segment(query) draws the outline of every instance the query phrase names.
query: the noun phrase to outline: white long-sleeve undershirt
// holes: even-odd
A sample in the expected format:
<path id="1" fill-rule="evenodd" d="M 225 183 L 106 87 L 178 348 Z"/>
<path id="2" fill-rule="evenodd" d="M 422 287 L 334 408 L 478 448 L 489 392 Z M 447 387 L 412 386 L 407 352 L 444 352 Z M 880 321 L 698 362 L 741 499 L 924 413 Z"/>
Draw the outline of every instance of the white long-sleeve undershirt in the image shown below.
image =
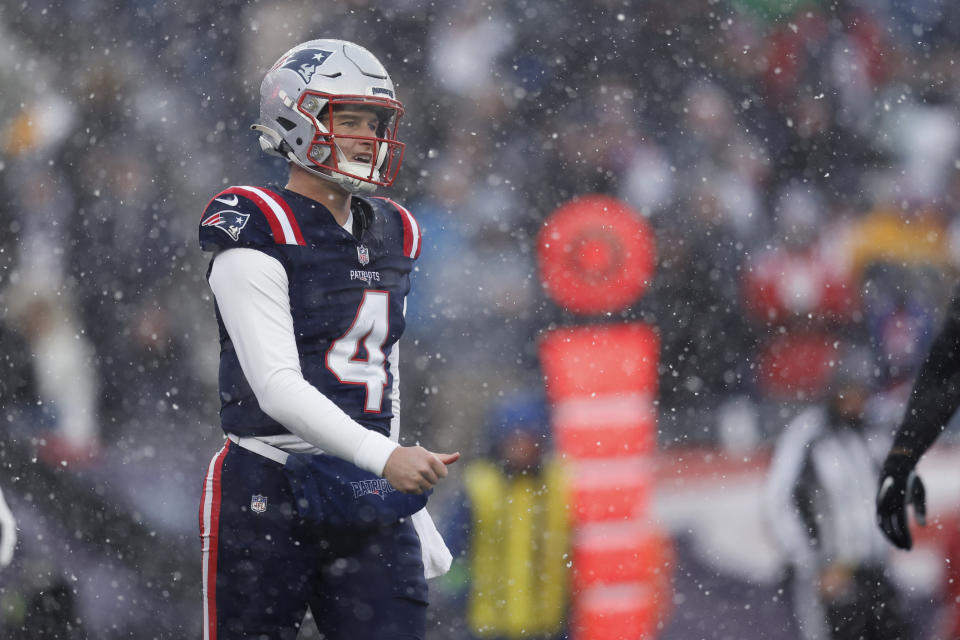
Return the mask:
<path id="1" fill-rule="evenodd" d="M 381 476 L 388 457 L 398 445 L 399 401 L 398 345 L 394 345 L 390 358 L 394 381 L 390 394 L 394 412 L 390 438 L 361 426 L 302 376 L 290 307 L 287 273 L 279 261 L 255 249 L 233 248 L 218 254 L 214 260 L 209 279 L 221 317 L 235 349 L 243 372 L 264 412 L 289 430 L 298 439 L 282 436 L 262 439 L 272 445 L 289 450 L 308 450 L 315 448 L 349 461 L 377 475 Z"/>

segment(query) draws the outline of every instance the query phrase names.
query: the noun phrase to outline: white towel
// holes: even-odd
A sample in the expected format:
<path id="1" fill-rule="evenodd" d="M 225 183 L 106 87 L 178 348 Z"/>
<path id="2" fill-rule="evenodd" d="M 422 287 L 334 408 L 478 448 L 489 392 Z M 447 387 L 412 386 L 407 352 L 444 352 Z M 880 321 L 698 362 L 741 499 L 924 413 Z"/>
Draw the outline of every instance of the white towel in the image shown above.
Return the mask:
<path id="1" fill-rule="evenodd" d="M 425 575 L 427 579 L 441 576 L 449 571 L 452 561 L 452 556 L 429 513 L 423 508 L 410 517 L 420 541 Z"/>
<path id="2" fill-rule="evenodd" d="M 5 502 L 2 492 L 0 492 L 0 568 L 8 566 L 11 563 L 17 539 L 16 523 L 13 515 Z M 449 568 L 449 561 L 446 567 Z M 443 543 L 441 538 L 440 542 Z"/>

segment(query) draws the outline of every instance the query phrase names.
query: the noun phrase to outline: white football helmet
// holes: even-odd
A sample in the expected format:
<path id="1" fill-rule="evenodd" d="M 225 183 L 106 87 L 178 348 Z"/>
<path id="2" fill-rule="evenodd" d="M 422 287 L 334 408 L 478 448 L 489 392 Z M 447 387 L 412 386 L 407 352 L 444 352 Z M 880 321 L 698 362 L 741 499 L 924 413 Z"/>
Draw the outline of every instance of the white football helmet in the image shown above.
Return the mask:
<path id="1" fill-rule="evenodd" d="M 374 191 L 377 186 L 389 186 L 394 182 L 402 160 L 404 144 L 397 140 L 396 134 L 403 107 L 395 98 L 393 83 L 383 65 L 366 49 L 351 42 L 320 38 L 297 45 L 282 56 L 267 73 L 261 85 L 260 120 L 250 128 L 260 133 L 260 147 L 268 153 L 282 157 L 312 173 L 337 184 L 352 193 Z M 332 135 L 334 109 L 373 108 L 379 117 L 380 123 L 375 135 Z M 358 161 L 345 156 L 338 142 L 348 138 L 372 141 L 374 150 L 369 161 Z"/>

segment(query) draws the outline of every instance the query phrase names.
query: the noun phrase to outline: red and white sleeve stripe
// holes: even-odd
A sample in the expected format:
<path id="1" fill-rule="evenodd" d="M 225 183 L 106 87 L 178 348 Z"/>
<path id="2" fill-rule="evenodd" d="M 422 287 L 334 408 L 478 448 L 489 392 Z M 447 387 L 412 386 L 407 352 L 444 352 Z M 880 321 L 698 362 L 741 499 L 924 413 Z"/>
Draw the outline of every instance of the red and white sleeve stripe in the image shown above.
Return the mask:
<path id="1" fill-rule="evenodd" d="M 394 206 L 400 213 L 403 226 L 403 251 L 406 256 L 410 258 L 415 259 L 419 257 L 421 249 L 421 231 L 419 225 L 413 215 L 403 206 L 388 198 L 378 198 Z"/>
<path id="2" fill-rule="evenodd" d="M 232 186 L 216 196 L 221 197 L 225 195 L 234 194 L 242 196 L 254 202 L 265 216 L 271 229 L 276 243 L 281 244 L 306 246 L 299 226 L 291 209 L 284 199 L 274 192 L 265 188 L 249 186 Z"/>

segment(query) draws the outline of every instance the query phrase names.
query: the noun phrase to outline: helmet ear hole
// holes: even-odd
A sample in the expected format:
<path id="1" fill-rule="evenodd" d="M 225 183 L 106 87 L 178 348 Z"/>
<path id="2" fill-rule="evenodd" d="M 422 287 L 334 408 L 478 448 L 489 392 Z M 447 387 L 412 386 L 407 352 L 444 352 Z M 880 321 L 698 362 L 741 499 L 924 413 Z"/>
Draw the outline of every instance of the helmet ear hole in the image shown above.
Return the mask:
<path id="1" fill-rule="evenodd" d="M 300 147 L 303 143 L 303 139 L 298 137 L 296 140 L 296 144 Z"/>

